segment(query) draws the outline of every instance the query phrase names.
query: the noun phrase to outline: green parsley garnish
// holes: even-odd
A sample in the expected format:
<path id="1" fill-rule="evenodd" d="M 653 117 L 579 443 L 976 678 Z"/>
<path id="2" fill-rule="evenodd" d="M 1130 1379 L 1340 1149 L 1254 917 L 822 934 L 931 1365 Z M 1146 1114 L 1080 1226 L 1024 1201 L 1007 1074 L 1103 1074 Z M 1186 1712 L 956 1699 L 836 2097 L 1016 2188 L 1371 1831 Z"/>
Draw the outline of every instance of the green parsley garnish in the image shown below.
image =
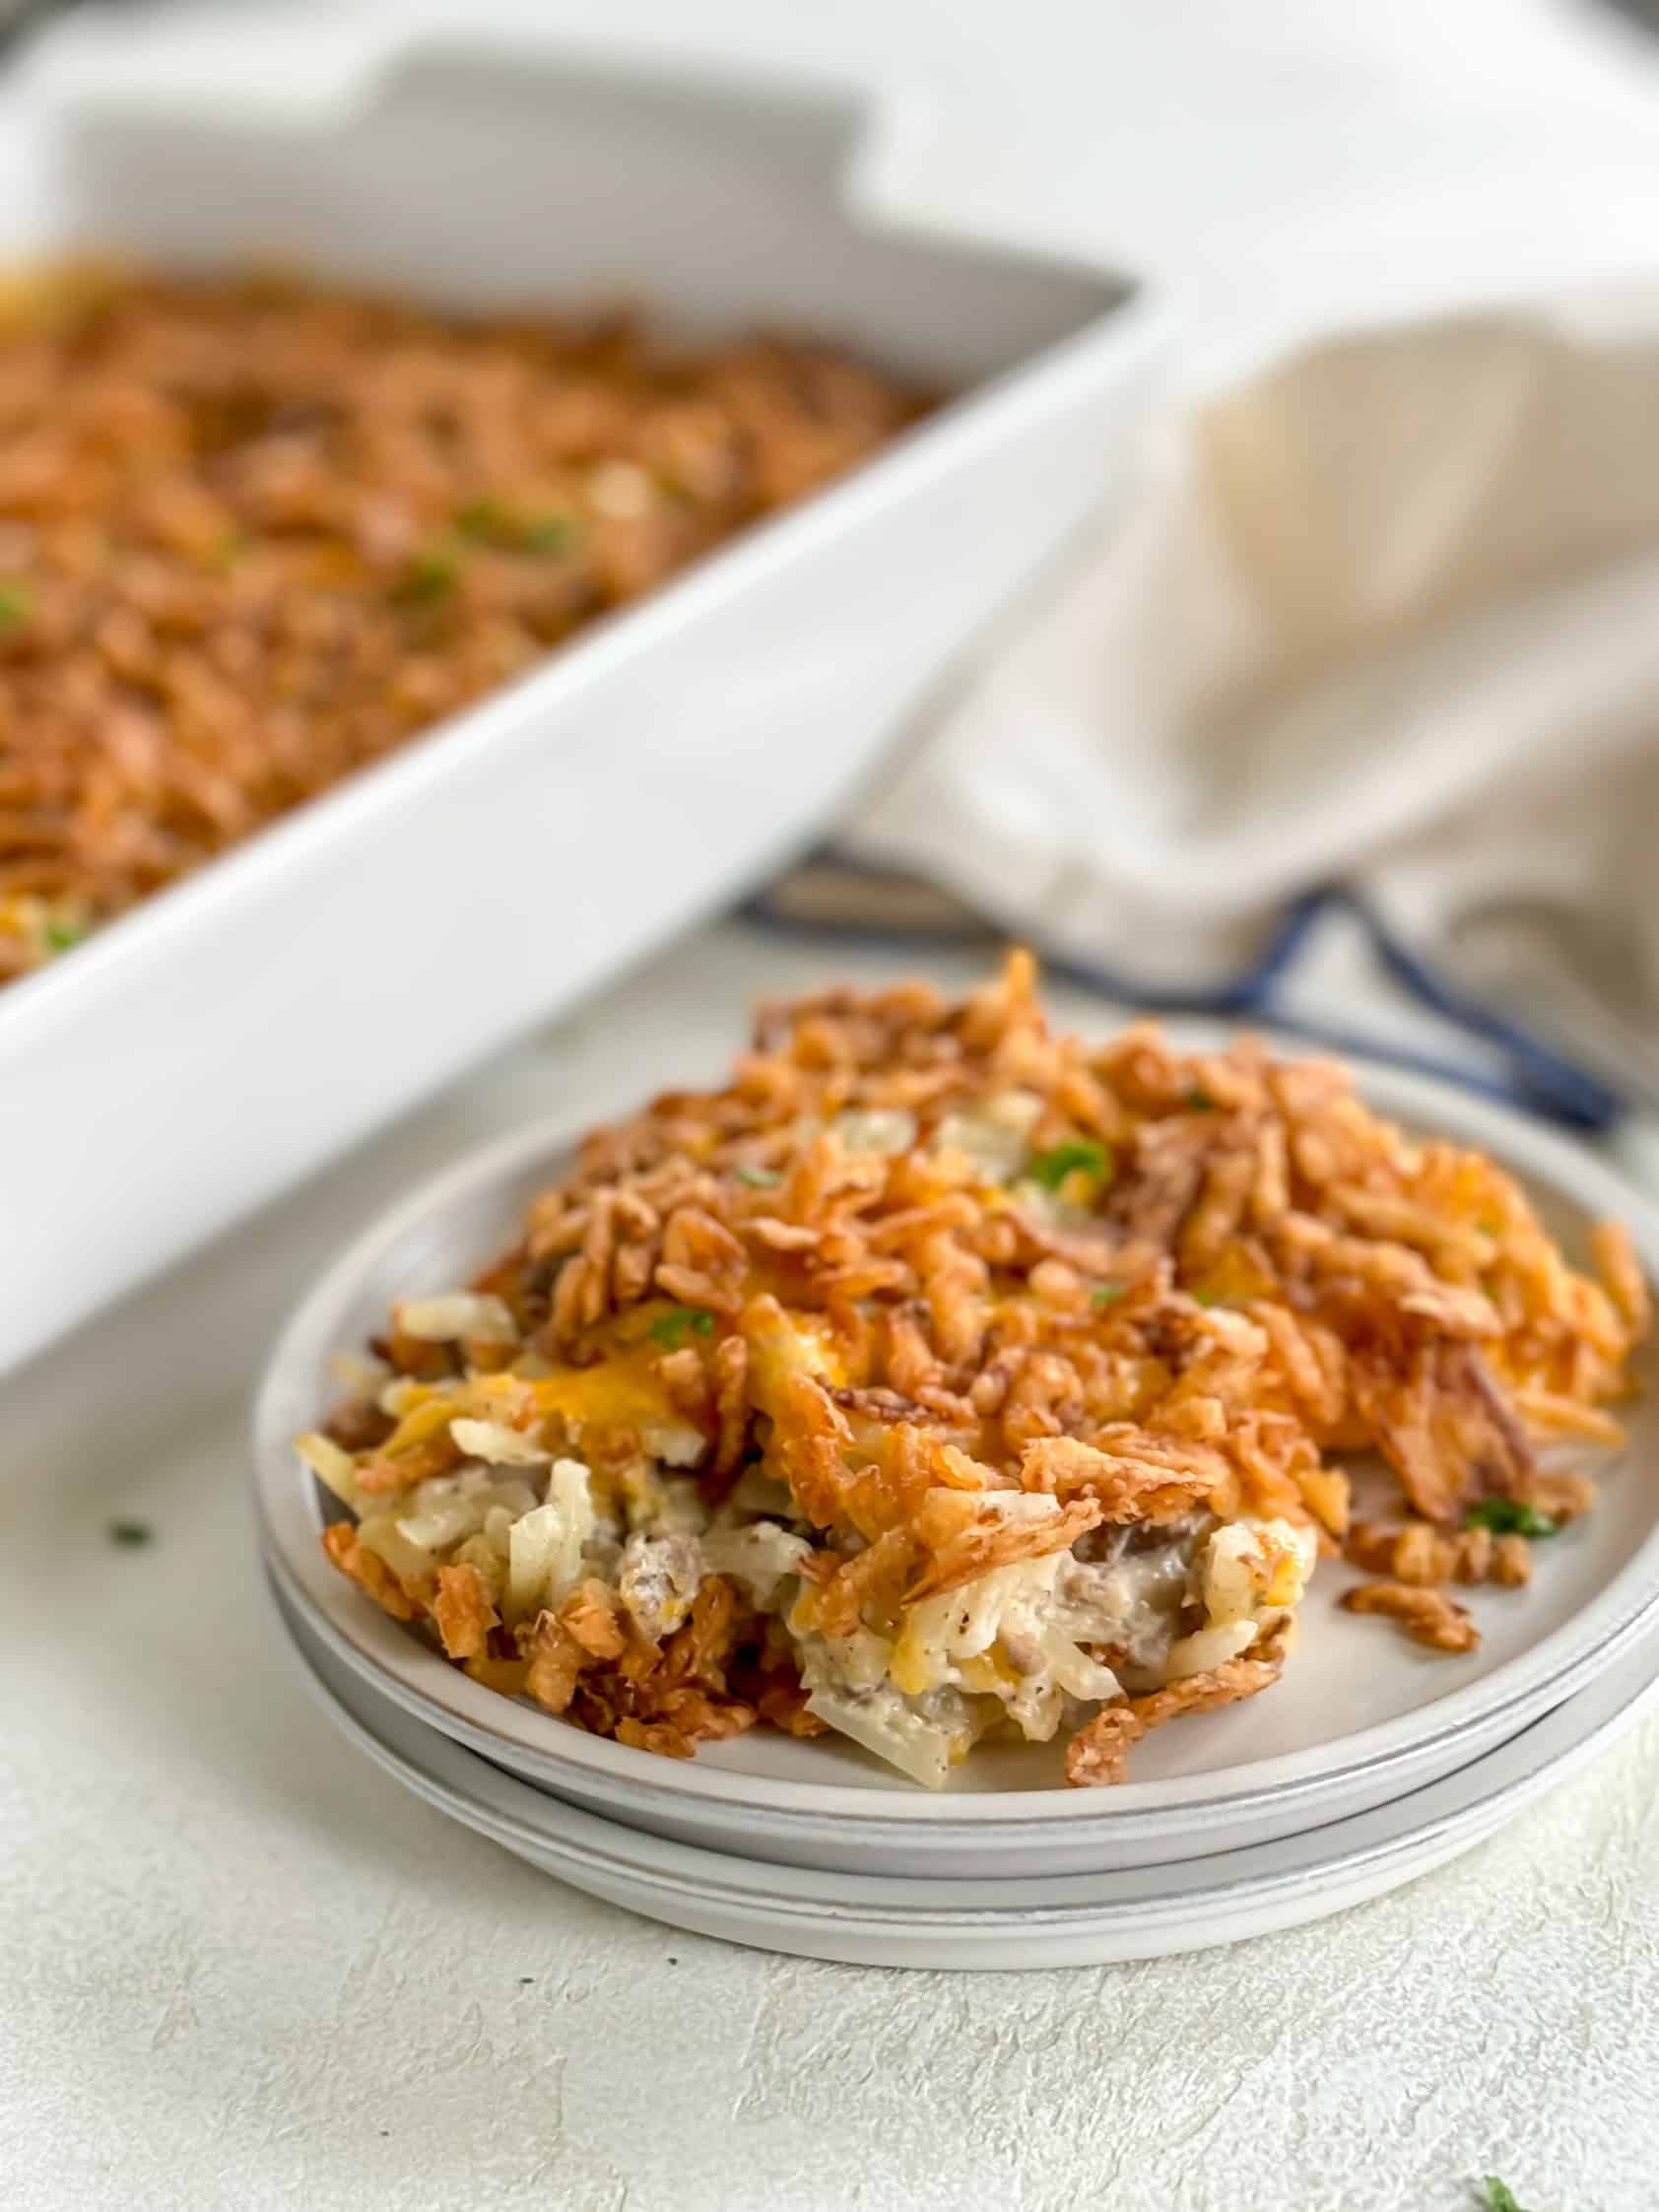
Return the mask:
<path id="1" fill-rule="evenodd" d="M 1208 1111 L 1216 1109 L 1216 1102 L 1209 1094 L 1200 1089 L 1192 1089 L 1186 1094 L 1185 1103 L 1191 1111 Z"/>
<path id="2" fill-rule="evenodd" d="M 1485 2178 L 1483 2201 L 1487 2212 L 1524 2212 L 1522 2208 L 1507 2185 L 1501 2179 L 1488 2175 Z"/>
<path id="3" fill-rule="evenodd" d="M 398 595 L 407 601 L 428 604 L 440 600 L 452 590 L 459 578 L 461 567 L 458 555 L 449 547 L 435 546 L 412 556 L 406 564 L 399 580 Z"/>
<path id="4" fill-rule="evenodd" d="M 1103 1181 L 1109 1178 L 1112 1166 L 1111 1157 L 1105 1146 L 1094 1139 L 1067 1140 L 1032 1158 L 1029 1170 L 1029 1176 L 1047 1190 L 1056 1191 L 1068 1175 L 1075 1172 L 1084 1171 Z"/>
<path id="5" fill-rule="evenodd" d="M 455 510 L 453 519 L 455 528 L 470 537 L 486 541 L 498 539 L 510 528 L 510 518 L 501 503 L 493 498 L 481 497 L 465 503 Z"/>
<path id="6" fill-rule="evenodd" d="M 1198 1289 L 1191 1294 L 1197 1304 L 1206 1307 L 1212 1307 L 1224 1302 L 1220 1294 L 1211 1290 Z"/>
<path id="7" fill-rule="evenodd" d="M 153 1530 L 147 1522 L 129 1520 L 113 1520 L 107 1526 L 108 1540 L 114 1545 L 125 1548 L 138 1548 L 152 1542 Z"/>
<path id="8" fill-rule="evenodd" d="M 705 1337 L 713 1333 L 715 1322 L 714 1313 L 707 1309 L 677 1306 L 653 1320 L 648 1333 L 653 1341 L 669 1349 L 676 1349 L 683 1343 L 688 1333 Z"/>
<path id="9" fill-rule="evenodd" d="M 1117 1283 L 1104 1283 L 1095 1287 L 1092 1293 L 1092 1305 L 1097 1310 L 1110 1306 L 1120 1301 L 1128 1295 L 1128 1286 Z"/>
<path id="10" fill-rule="evenodd" d="M 465 503 L 454 512 L 454 527 L 469 538 L 504 549 L 548 556 L 568 550 L 580 534 L 580 519 L 572 514 L 550 512 L 522 515 L 495 498 L 483 497 Z"/>
<path id="11" fill-rule="evenodd" d="M 51 919 L 45 924 L 42 935 L 44 943 L 51 952 L 60 954 L 69 950 L 83 941 L 88 932 L 86 926 L 62 919 Z"/>
<path id="12" fill-rule="evenodd" d="M 1558 1533 L 1560 1525 L 1557 1519 L 1529 1504 L 1505 1497 L 1495 1496 L 1482 1500 L 1467 1510 L 1464 1519 L 1465 1528 L 1486 1528 L 1496 1534 L 1518 1534 L 1530 1539 L 1548 1538 Z"/>
<path id="13" fill-rule="evenodd" d="M 28 620 L 33 609 L 33 596 L 28 586 L 20 581 L 0 582 L 0 634 L 8 633 L 22 627 Z"/>
<path id="14" fill-rule="evenodd" d="M 775 1188 L 783 1179 L 780 1172 L 750 1163 L 739 1163 L 735 1170 L 737 1180 L 752 1188 Z"/>
<path id="15" fill-rule="evenodd" d="M 555 555 L 570 549 L 579 535 L 580 525 L 574 515 L 547 514 L 527 519 L 521 527 L 520 541 L 526 551 L 541 555 Z"/>

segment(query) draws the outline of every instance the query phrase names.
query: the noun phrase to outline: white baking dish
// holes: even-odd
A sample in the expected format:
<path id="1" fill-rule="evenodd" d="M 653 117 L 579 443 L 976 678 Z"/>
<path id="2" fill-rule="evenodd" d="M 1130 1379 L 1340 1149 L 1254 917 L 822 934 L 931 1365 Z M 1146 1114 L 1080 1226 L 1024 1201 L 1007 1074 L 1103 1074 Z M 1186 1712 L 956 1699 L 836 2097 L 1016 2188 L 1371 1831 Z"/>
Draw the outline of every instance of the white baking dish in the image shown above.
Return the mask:
<path id="1" fill-rule="evenodd" d="M 832 817 L 952 656 L 1039 568 L 1106 488 L 1160 350 L 1151 317 L 1104 277 L 901 231 L 875 210 L 894 168 L 892 120 L 849 94 L 657 80 L 551 51 L 532 36 L 227 10 L 192 25 L 73 19 L 34 66 L 26 113 L 0 145 L 0 252 L 13 257 L 99 243 L 176 265 L 270 258 L 460 303 L 629 292 L 686 323 L 804 323 L 964 395 L 842 485 L 712 557 L 652 600 L 587 633 L 534 674 L 128 916 L 57 965 L 0 993 L 0 1368 L 14 1362 L 437 1084 L 761 876 Z"/>

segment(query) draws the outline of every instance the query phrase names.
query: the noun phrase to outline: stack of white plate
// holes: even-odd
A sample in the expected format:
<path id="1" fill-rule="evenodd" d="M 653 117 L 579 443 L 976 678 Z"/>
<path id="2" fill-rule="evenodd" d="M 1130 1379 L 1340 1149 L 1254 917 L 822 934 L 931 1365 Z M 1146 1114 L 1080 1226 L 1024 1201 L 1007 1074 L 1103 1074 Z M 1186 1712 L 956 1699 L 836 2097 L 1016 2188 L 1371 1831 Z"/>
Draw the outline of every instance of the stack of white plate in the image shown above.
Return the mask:
<path id="1" fill-rule="evenodd" d="M 1066 1790 L 1053 1746 L 975 1753 L 955 1787 L 929 1794 L 834 1737 L 807 1742 L 757 1732 L 676 1763 L 590 1736 L 532 1707 L 490 1692 L 450 1666 L 420 1633 L 383 1615 L 326 1562 L 317 1539 L 330 1510 L 290 1445 L 328 1401 L 330 1356 L 363 1345 L 395 1298 L 460 1281 L 507 1236 L 527 1193 L 558 1169 L 563 1132 L 535 1128 L 465 1163 L 373 1227 L 319 1283 L 283 1336 L 260 1398 L 256 1424 L 258 1517 L 279 1618 L 328 1711 L 357 1745 L 425 1799 L 567 1883 L 675 1925 L 776 1950 L 869 1964 L 999 1968 L 1097 1963 L 1199 1948 L 1310 1920 L 1398 1885 L 1480 1842 L 1629 1722 L 1659 1686 L 1659 1408 L 1638 1401 L 1596 1512 L 1538 1549 L 1532 1587 L 1468 1595 L 1484 1639 L 1477 1654 L 1438 1658 L 1336 1607 L 1349 1571 L 1324 1568 L 1303 1609 L 1300 1645 L 1283 1681 L 1266 1697 L 1158 1732 L 1137 1748 L 1133 1780 L 1114 1789 Z M 1650 1273 L 1659 1275 L 1659 1231 L 1644 1204 L 1593 1158 L 1508 1114 L 1417 1078 L 1377 1073 L 1363 1084 L 1374 1104 L 1416 1126 L 1482 1146 L 1524 1178 L 1556 1230 L 1574 1242 L 1585 1219 L 1614 1211 L 1631 1222 Z"/>

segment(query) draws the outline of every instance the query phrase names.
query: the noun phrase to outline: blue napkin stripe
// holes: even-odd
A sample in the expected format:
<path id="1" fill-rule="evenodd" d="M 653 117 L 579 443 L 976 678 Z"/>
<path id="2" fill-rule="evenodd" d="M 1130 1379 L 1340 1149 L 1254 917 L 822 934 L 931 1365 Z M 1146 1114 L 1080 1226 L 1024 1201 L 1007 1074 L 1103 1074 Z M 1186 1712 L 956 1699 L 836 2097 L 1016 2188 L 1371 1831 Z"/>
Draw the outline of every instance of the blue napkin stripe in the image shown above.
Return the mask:
<path id="1" fill-rule="evenodd" d="M 1348 892 L 1339 896 L 1364 926 L 1382 966 L 1397 981 L 1432 1011 L 1502 1051 L 1510 1061 L 1516 1093 L 1555 1118 L 1583 1129 L 1606 1130 L 1620 1119 L 1626 1104 L 1601 1080 L 1562 1057 L 1521 1026 L 1467 997 L 1442 978 L 1423 957 L 1401 943 L 1363 902 Z"/>

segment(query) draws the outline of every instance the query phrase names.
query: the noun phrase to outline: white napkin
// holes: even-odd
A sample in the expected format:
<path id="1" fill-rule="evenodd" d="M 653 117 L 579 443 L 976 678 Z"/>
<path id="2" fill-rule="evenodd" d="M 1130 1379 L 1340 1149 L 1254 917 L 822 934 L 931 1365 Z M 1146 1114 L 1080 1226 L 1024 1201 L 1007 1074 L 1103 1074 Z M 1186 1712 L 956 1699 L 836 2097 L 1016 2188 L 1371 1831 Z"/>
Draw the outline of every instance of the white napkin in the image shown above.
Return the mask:
<path id="1" fill-rule="evenodd" d="M 925 875 L 1007 927 L 1154 998 L 1249 1000 L 1251 979 L 1288 957 L 1287 920 L 1304 895 L 1332 889 L 1366 920 L 1394 972 L 1479 1029 L 1536 1039 L 1626 1099 L 1659 1100 L 1659 230 L 1654 233 L 1655 283 L 1540 304 L 1328 335 L 1154 426 L 1128 509 L 1103 518 L 1073 572 L 959 685 L 842 842 L 853 857 Z"/>

